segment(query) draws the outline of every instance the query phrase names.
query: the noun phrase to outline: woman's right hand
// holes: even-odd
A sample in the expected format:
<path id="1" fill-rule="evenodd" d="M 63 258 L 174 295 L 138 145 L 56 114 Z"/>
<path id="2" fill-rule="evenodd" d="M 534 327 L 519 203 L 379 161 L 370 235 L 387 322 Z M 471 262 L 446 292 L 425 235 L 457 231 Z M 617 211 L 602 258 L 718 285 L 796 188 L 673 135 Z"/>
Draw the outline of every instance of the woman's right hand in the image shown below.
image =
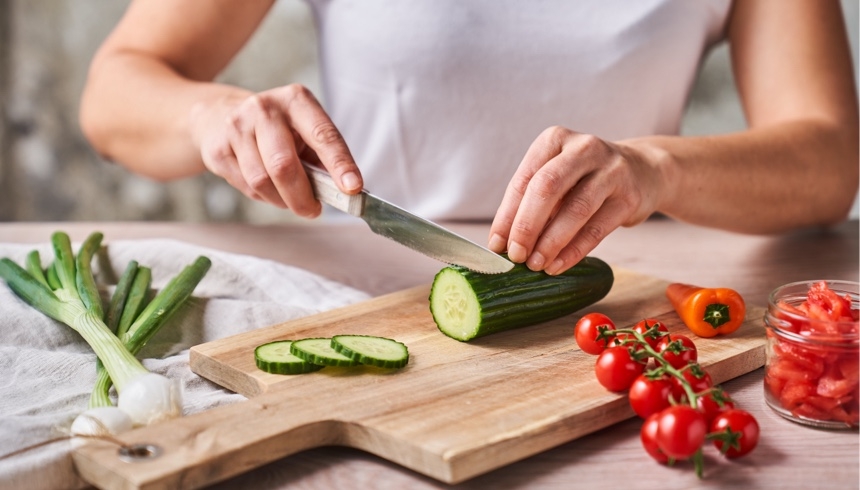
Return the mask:
<path id="1" fill-rule="evenodd" d="M 321 204 L 314 198 L 309 180 L 302 166 L 302 160 L 319 165 L 328 171 L 340 189 L 347 194 L 356 194 L 364 187 L 361 174 L 341 134 L 310 90 L 300 84 L 292 84 L 257 93 L 237 89 L 210 101 L 196 103 L 191 112 L 191 129 L 194 142 L 199 148 L 203 163 L 210 172 L 221 177 L 248 197 L 283 208 L 288 208 L 300 216 L 310 218 L 321 214 Z"/>

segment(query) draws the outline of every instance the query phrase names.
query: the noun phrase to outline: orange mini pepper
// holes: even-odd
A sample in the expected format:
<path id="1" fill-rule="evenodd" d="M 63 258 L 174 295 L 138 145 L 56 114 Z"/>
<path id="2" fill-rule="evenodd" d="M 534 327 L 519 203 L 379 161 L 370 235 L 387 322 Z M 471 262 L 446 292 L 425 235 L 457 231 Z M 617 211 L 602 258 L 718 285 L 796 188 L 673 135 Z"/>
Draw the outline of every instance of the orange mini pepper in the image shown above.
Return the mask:
<path id="1" fill-rule="evenodd" d="M 746 308 L 743 298 L 734 290 L 727 288 L 706 288 L 680 283 L 671 283 L 666 290 L 666 295 L 669 300 L 683 322 L 692 332 L 701 337 L 712 337 L 731 333 L 738 329 L 744 320 Z"/>

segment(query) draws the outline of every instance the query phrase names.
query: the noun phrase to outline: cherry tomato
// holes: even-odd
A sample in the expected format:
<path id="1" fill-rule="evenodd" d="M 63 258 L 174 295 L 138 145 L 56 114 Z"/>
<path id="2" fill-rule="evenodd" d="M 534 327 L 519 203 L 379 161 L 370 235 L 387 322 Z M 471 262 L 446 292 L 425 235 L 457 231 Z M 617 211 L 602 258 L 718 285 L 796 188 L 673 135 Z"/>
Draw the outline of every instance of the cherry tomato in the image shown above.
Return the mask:
<path id="1" fill-rule="evenodd" d="M 735 408 L 734 402 L 728 394 L 720 388 L 713 388 L 712 390 L 697 398 L 697 404 L 699 411 L 703 414 L 709 427 L 718 414 L 726 410 Z"/>
<path id="2" fill-rule="evenodd" d="M 658 420 L 660 413 L 655 413 L 648 417 L 643 424 L 640 430 L 640 439 L 645 450 L 655 460 L 663 464 L 668 463 L 669 459 L 661 450 L 657 442 L 657 432 L 659 424 Z"/>
<path id="3" fill-rule="evenodd" d="M 683 379 L 691 386 L 693 392 L 697 394 L 710 389 L 713 385 L 712 378 L 701 366 L 696 363 L 692 363 L 682 370 Z M 676 393 L 686 395 L 686 391 L 683 389 L 682 382 L 677 378 L 672 378 L 676 388 Z M 680 398 L 675 398 L 679 400 Z"/>
<path id="4" fill-rule="evenodd" d="M 732 442 L 716 439 L 713 442 L 715 447 L 725 454 L 726 457 L 733 458 L 744 456 L 753 450 L 756 446 L 758 442 L 760 429 L 758 422 L 749 412 L 738 409 L 730 409 L 722 412 L 717 415 L 711 424 L 710 428 L 711 433 L 720 432 L 730 432 L 737 435 L 736 440 Z"/>
<path id="5" fill-rule="evenodd" d="M 666 336 L 669 332 L 668 328 L 661 322 L 655 319 L 650 319 L 650 318 L 641 321 L 634 325 L 633 330 L 643 335 L 656 325 L 657 327 L 656 336 L 645 336 L 645 339 L 651 348 L 656 350 L 661 339 Z"/>
<path id="6" fill-rule="evenodd" d="M 634 360 L 628 348 L 623 346 L 613 346 L 604 350 L 598 357 L 595 367 L 595 373 L 598 380 L 602 386 L 611 391 L 620 392 L 628 390 L 637 376 L 643 373 L 645 368 L 645 364 L 641 362 Z"/>
<path id="7" fill-rule="evenodd" d="M 605 315 L 600 313 L 589 313 L 580 318 L 577 322 L 574 329 L 574 334 L 576 342 L 582 351 L 595 355 L 599 354 L 608 347 L 608 339 L 596 339 L 602 330 L 615 330 L 615 326 L 611 319 Z"/>
<path id="8" fill-rule="evenodd" d="M 694 455 L 703 445 L 708 429 L 704 417 L 698 410 L 686 405 L 674 405 L 659 413 L 656 439 L 659 447 L 668 457 L 676 459 L 687 459 Z"/>
<path id="9" fill-rule="evenodd" d="M 677 369 L 683 369 L 687 364 L 697 361 L 697 349 L 693 341 L 685 335 L 673 333 L 663 337 L 659 342 L 656 349 L 669 364 Z"/>
<path id="10" fill-rule="evenodd" d="M 628 392 L 629 402 L 635 413 L 644 419 L 670 406 L 670 398 L 675 388 L 674 384 L 668 376 L 664 376 L 654 379 L 651 378 L 645 374 L 641 374 L 633 382 Z"/>

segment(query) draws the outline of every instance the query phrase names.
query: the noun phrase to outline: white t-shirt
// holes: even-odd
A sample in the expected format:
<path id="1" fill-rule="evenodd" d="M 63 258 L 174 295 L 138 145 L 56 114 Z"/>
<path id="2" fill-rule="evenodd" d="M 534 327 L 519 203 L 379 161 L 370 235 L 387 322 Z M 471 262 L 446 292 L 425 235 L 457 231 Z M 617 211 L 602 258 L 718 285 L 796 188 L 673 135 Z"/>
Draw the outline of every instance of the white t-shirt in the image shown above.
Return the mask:
<path id="1" fill-rule="evenodd" d="M 685 105 L 704 53 L 721 38 L 732 0 L 309 0 L 316 19 L 326 108 L 342 133 L 362 171 L 368 191 L 429 219 L 489 220 L 494 216 L 506 187 L 530 144 L 545 128 L 558 125 L 611 140 L 651 134 L 677 134 Z"/>

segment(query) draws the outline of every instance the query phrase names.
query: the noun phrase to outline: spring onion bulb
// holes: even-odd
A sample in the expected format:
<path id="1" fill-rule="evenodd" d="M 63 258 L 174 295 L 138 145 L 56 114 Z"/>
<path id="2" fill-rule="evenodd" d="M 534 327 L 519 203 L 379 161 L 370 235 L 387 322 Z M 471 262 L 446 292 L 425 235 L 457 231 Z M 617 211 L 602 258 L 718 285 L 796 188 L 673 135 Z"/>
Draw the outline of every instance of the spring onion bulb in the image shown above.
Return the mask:
<path id="1" fill-rule="evenodd" d="M 135 426 L 146 425 L 181 416 L 182 412 L 182 398 L 180 385 L 168 378 L 155 373 L 148 373 L 137 377 L 124 386 L 119 395 L 117 407 L 129 415 Z"/>
<path id="2" fill-rule="evenodd" d="M 131 417 L 124 411 L 114 406 L 108 406 L 106 407 L 98 407 L 89 409 L 76 417 L 71 426 L 70 431 L 73 437 L 72 441 L 73 447 L 77 447 L 82 441 L 81 437 L 108 437 L 117 435 L 133 428 L 133 423 Z"/>

